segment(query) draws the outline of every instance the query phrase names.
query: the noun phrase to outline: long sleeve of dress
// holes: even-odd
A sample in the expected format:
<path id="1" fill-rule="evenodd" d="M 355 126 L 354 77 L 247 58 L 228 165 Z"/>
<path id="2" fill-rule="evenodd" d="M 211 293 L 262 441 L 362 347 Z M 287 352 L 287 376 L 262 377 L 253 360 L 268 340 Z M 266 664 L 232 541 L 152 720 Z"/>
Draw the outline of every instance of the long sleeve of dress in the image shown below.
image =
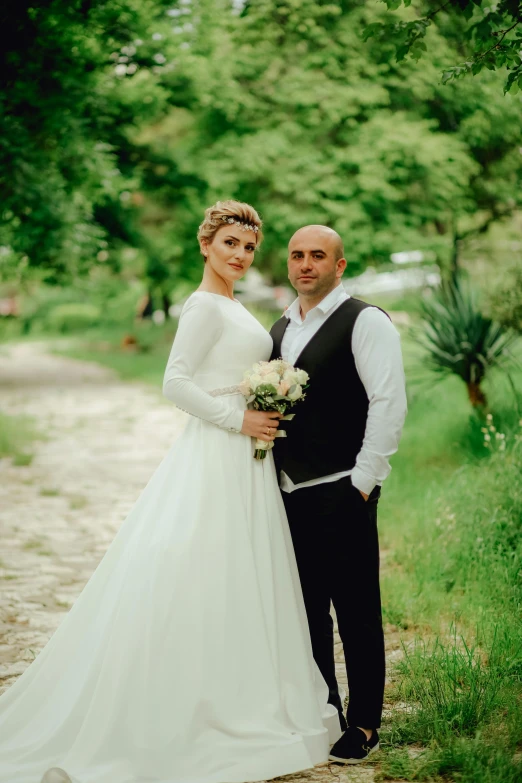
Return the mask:
<path id="1" fill-rule="evenodd" d="M 223 317 L 219 308 L 212 296 L 202 292 L 193 294 L 183 309 L 165 373 L 163 385 L 163 394 L 181 409 L 197 417 L 212 423 L 224 429 L 240 432 L 243 424 L 244 412 L 231 406 L 222 398 L 212 396 L 199 387 L 193 380 L 194 375 L 210 350 L 218 342 L 223 330 Z"/>

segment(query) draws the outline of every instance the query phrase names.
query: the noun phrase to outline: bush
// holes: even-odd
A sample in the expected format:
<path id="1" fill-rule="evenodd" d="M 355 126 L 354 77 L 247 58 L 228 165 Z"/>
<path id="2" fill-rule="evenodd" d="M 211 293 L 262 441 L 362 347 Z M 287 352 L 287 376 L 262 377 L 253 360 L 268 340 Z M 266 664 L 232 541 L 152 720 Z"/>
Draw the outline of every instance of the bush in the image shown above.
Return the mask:
<path id="1" fill-rule="evenodd" d="M 7 319 L 0 319 L 0 340 L 15 339 L 25 334 L 38 335 L 48 332 L 72 332 L 95 326 L 104 328 L 113 326 L 128 329 L 134 325 L 137 304 L 145 289 L 143 283 L 135 281 L 126 281 L 113 276 L 108 275 L 95 279 L 82 279 L 67 287 L 52 286 L 35 283 L 29 290 L 19 296 L 21 314 L 19 318 Z"/>
<path id="2" fill-rule="evenodd" d="M 112 292 L 112 295 L 107 297 L 104 302 L 97 298 L 94 300 L 100 302 L 102 309 L 102 320 L 104 325 L 132 325 L 136 316 L 137 304 L 140 298 L 141 291 L 141 287 L 135 286 L 120 287 Z"/>
<path id="3" fill-rule="evenodd" d="M 420 308 L 424 329 L 415 333 L 417 341 L 426 349 L 425 362 L 426 366 L 441 377 L 455 375 L 463 380 L 466 385 L 470 402 L 475 407 L 487 406 L 487 400 L 481 384 L 493 369 L 507 372 L 513 362 L 510 350 L 515 343 L 516 335 L 483 314 L 478 308 L 475 296 L 468 286 L 458 282 L 440 289 L 429 299 L 422 300 Z"/>
<path id="4" fill-rule="evenodd" d="M 517 265 L 505 271 L 500 282 L 493 290 L 489 298 L 488 307 L 494 319 L 503 326 L 511 328 L 522 334 L 522 264 L 518 263 Z"/>
<path id="5" fill-rule="evenodd" d="M 95 305 L 84 303 L 73 303 L 60 305 L 52 309 L 47 316 L 47 326 L 52 331 L 57 331 L 61 333 L 69 333 L 86 329 L 99 323 L 101 316 L 101 309 Z"/>

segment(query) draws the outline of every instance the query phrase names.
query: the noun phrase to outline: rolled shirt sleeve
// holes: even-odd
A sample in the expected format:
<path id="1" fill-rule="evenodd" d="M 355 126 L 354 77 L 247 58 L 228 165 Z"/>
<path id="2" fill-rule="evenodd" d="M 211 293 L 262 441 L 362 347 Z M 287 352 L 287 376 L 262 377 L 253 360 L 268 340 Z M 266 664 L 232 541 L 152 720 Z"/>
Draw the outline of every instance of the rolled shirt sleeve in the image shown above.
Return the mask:
<path id="1" fill-rule="evenodd" d="M 368 396 L 369 406 L 367 421 L 363 443 L 351 475 L 353 485 L 368 495 L 376 485 L 382 483 L 388 476 L 391 470 L 389 459 L 397 450 L 407 410 L 407 403 L 404 372 L 399 333 L 386 315 L 376 308 L 368 308 L 359 315 L 352 336 L 352 349 L 357 370 Z"/>

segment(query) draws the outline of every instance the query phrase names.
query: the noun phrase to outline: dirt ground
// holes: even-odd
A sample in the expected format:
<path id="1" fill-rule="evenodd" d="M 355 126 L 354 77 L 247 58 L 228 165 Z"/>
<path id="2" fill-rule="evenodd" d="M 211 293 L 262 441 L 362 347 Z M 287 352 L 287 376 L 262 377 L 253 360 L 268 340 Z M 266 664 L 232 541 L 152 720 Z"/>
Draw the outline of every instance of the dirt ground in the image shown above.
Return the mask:
<path id="1" fill-rule="evenodd" d="M 50 355 L 42 344 L 23 343 L 4 349 L 0 355 L 0 410 L 7 414 L 22 414 L 34 417 L 43 438 L 33 445 L 34 458 L 28 466 L 13 466 L 8 459 L 0 460 L 0 693 L 22 673 L 46 643 L 92 573 L 139 494 L 169 448 L 186 416 L 161 398 L 160 392 L 141 384 L 121 381 L 110 371 L 96 365 Z M 297 782 L 374 781 L 375 764 L 348 769 L 329 765 L 283 779 Z M 387 633 L 387 652 L 390 662 L 401 654 L 396 634 Z M 347 687 L 340 640 L 336 645 L 339 680 Z"/>

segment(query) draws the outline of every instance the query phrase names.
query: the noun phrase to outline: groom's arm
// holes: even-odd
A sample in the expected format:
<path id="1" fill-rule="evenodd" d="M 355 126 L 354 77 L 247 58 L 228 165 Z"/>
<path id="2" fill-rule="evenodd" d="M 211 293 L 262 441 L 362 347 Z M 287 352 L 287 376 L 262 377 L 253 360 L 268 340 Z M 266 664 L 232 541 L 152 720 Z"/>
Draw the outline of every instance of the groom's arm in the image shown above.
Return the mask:
<path id="1" fill-rule="evenodd" d="M 405 380 L 399 334 L 387 316 L 377 308 L 367 308 L 357 318 L 352 337 L 352 349 L 357 370 L 368 396 L 369 408 L 364 440 L 351 476 L 353 485 L 366 497 L 378 483 L 382 483 L 392 471 L 388 460 L 397 450 L 407 410 Z"/>

